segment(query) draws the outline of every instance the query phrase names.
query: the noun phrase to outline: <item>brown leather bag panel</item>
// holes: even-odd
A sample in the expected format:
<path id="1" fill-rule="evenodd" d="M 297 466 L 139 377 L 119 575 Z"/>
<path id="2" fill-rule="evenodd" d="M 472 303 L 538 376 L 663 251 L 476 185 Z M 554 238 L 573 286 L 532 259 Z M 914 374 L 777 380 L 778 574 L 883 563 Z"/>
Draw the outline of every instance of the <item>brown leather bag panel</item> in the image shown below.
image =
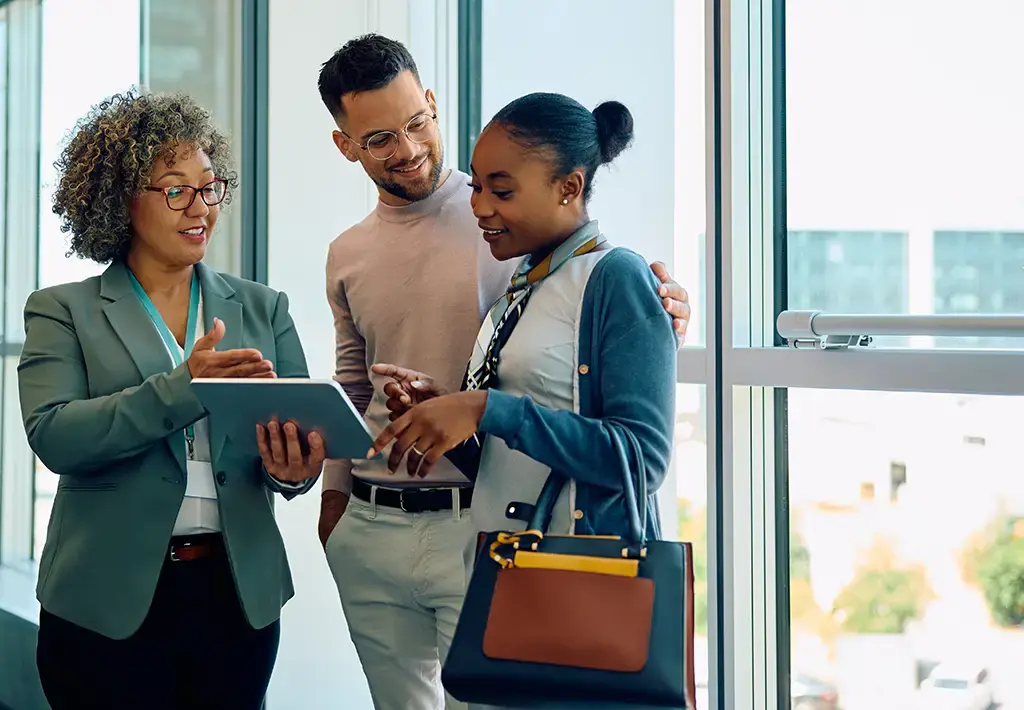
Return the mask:
<path id="1" fill-rule="evenodd" d="M 645 666 L 647 661 L 654 602 L 654 584 L 652 579 L 548 569 L 511 568 L 499 570 L 483 641 L 483 652 L 488 658 L 622 672 L 637 672 Z"/>

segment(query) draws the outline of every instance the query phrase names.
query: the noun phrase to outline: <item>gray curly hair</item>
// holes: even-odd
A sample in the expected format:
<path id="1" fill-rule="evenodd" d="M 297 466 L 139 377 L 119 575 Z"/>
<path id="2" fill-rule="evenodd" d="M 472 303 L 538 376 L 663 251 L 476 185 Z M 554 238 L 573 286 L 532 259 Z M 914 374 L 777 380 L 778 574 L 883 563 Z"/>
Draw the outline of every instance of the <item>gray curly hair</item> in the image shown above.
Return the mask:
<path id="1" fill-rule="evenodd" d="M 125 258 L 131 242 L 129 206 L 148 184 L 155 161 L 161 158 L 170 167 L 181 154 L 174 146 L 186 146 L 204 151 L 211 161 L 215 175 L 228 180 L 229 187 L 238 187 L 237 173 L 231 170 L 228 139 L 216 129 L 209 112 L 188 96 L 180 93 L 158 94 L 135 88 L 103 100 L 78 121 L 54 166 L 60 178 L 53 197 L 53 212 L 60 217 L 62 232 L 70 233 L 68 257 L 73 254 L 103 264 Z"/>

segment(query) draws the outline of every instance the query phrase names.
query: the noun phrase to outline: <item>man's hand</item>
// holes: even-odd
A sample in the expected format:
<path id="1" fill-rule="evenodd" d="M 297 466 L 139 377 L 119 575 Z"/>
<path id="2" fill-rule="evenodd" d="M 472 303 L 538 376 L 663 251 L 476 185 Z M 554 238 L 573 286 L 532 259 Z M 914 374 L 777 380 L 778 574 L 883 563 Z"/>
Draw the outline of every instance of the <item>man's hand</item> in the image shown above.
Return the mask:
<path id="1" fill-rule="evenodd" d="M 379 363 L 372 366 L 371 371 L 375 374 L 391 378 L 392 381 L 384 385 L 383 392 L 387 397 L 386 406 L 390 412 L 389 418 L 392 422 L 396 420 L 412 407 L 427 400 L 446 394 L 445 390 L 437 385 L 432 377 L 420 372 L 390 364 Z"/>
<path id="2" fill-rule="evenodd" d="M 195 343 L 187 363 L 190 374 L 194 378 L 276 377 L 272 363 L 264 359 L 260 351 L 253 349 L 235 349 L 218 352 L 213 349 L 225 334 L 225 324 L 219 319 L 215 317 L 213 328 Z"/>
<path id="3" fill-rule="evenodd" d="M 318 529 L 319 538 L 325 550 L 330 536 L 341 519 L 348 505 L 349 496 L 339 490 L 325 489 L 322 493 Z"/>
<path id="4" fill-rule="evenodd" d="M 661 262 L 653 262 L 650 267 L 661 284 L 658 289 L 658 294 L 662 297 L 665 310 L 673 317 L 673 326 L 679 339 L 679 345 L 683 346 L 691 312 L 687 291 L 680 285 L 674 281 L 668 272 L 666 266 Z"/>
<path id="5" fill-rule="evenodd" d="M 300 483 L 316 476 L 321 472 L 325 457 L 325 448 L 323 440 L 319 434 L 315 432 L 308 434 L 308 454 L 303 454 L 297 424 L 289 419 L 282 427 L 277 419 L 272 419 L 267 426 L 257 423 L 256 430 L 257 443 L 264 467 L 270 475 L 280 481 L 290 483 Z"/>

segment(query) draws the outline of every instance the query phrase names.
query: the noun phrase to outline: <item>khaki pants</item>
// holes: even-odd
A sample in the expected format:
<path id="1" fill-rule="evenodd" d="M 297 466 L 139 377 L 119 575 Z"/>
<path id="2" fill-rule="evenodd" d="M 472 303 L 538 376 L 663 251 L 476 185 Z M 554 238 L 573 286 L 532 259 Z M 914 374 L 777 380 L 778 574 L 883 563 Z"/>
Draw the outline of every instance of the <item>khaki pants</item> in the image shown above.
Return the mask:
<path id="1" fill-rule="evenodd" d="M 376 710 L 463 710 L 467 706 L 444 694 L 439 673 L 454 634 L 467 583 L 463 553 L 473 533 L 468 510 L 409 514 L 397 509 L 371 504 L 352 496 L 343 517 L 327 541 L 327 559 L 338 588 L 345 616 Z"/>

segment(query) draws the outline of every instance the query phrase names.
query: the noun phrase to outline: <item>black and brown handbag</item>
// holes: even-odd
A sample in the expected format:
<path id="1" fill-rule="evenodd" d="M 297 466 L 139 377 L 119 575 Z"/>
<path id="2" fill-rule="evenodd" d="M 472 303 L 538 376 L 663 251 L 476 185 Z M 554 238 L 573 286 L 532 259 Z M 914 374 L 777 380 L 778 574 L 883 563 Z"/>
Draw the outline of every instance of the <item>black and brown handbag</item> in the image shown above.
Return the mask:
<path id="1" fill-rule="evenodd" d="M 629 536 L 557 536 L 545 534 L 565 478 L 551 473 L 538 499 L 526 533 L 492 532 L 483 537 L 454 638 L 441 675 L 444 687 L 453 697 L 468 703 L 515 706 L 563 702 L 582 702 L 684 708 L 694 708 L 694 619 L 692 544 L 645 539 L 647 508 L 646 476 L 639 444 L 630 431 L 621 429 L 613 439 L 622 465 L 630 524 Z M 630 467 L 625 448 L 632 449 L 635 467 Z"/>

